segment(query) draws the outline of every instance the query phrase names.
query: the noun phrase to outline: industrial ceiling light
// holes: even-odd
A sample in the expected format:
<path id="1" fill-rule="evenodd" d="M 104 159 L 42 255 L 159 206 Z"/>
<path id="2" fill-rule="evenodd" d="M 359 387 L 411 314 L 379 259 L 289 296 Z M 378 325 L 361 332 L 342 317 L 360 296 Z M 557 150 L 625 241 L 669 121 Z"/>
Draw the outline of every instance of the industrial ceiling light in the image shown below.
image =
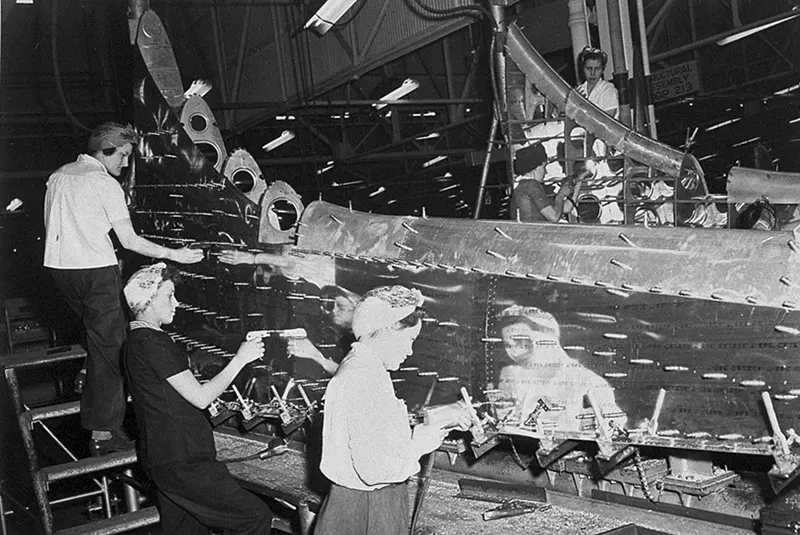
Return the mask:
<path id="1" fill-rule="evenodd" d="M 716 44 L 720 46 L 726 45 L 762 31 L 800 16 L 800 12 L 788 14 L 787 15 L 765 23 L 750 27 L 739 32 L 733 34 L 717 41 Z"/>
<path id="2" fill-rule="evenodd" d="M 263 149 L 268 152 L 273 150 L 278 147 L 290 141 L 295 138 L 295 133 L 289 130 L 284 130 L 281 135 L 269 142 L 262 146 L 262 150 Z"/>
<path id="3" fill-rule="evenodd" d="M 422 164 L 423 168 L 431 166 L 442 161 L 446 159 L 448 157 L 445 155 L 441 155 L 429 160 Z"/>
<path id="4" fill-rule="evenodd" d="M 311 28 L 320 35 L 324 35 L 354 4 L 357 0 L 327 0 L 306 23 L 304 27 L 306 29 Z"/>
<path id="5" fill-rule="evenodd" d="M 397 89 L 391 91 L 379 99 L 382 101 L 392 101 L 397 100 L 417 89 L 419 86 L 419 81 L 412 79 L 405 79 Z M 377 109 L 381 109 L 389 103 L 376 103 L 372 105 Z"/>

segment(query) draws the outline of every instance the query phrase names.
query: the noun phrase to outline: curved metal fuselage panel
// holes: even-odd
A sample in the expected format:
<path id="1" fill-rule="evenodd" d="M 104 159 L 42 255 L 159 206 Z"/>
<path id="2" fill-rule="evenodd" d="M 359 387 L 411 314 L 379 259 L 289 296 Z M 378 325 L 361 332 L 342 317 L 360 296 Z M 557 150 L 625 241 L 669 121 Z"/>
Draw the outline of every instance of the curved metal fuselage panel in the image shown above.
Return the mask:
<path id="1" fill-rule="evenodd" d="M 633 442 L 710 450 L 766 453 L 766 446 L 756 442 L 771 432 L 760 395 L 769 391 L 783 428 L 799 425 L 796 407 L 800 384 L 800 364 L 796 362 L 800 317 L 793 307 L 799 293 L 789 280 L 798 260 L 787 243 L 793 238 L 789 233 L 764 234 L 751 232 L 666 229 L 595 227 L 367 215 L 324 203 L 313 203 L 304 211 L 298 248 L 304 253 L 334 257 L 335 283 L 359 294 L 380 284 L 405 284 L 422 290 L 430 317 L 406 365 L 458 379 L 441 389 L 439 402 L 453 401 L 462 383 L 478 396 L 488 388 L 496 388 L 503 368 L 513 364 L 504 347 L 498 316 L 511 306 L 535 307 L 553 316 L 560 329 L 560 344 L 569 358 L 558 363 L 566 377 L 584 377 L 577 369 L 587 369 L 610 384 L 629 430 L 641 426 L 652 417 L 660 388 L 667 391 L 656 434 L 639 434 Z M 586 410 L 584 427 L 557 430 L 555 437 L 594 437 L 591 412 Z M 425 389 L 425 380 L 405 377 L 404 387 L 418 404 Z M 504 432 L 540 436 L 523 425 L 504 427 Z M 585 386 L 578 382 L 568 388 L 580 397 Z"/>

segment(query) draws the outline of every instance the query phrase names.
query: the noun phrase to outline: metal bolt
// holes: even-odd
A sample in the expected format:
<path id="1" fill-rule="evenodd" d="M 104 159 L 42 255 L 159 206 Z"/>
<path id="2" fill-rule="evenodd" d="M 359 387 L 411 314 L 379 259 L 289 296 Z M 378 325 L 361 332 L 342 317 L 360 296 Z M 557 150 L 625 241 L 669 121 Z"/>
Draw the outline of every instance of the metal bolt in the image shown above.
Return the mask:
<path id="1" fill-rule="evenodd" d="M 607 290 L 606 288 L 606 292 L 610 294 L 626 298 L 630 295 L 626 292 L 612 288 L 608 288 Z"/>
<path id="2" fill-rule="evenodd" d="M 633 268 L 615 259 L 611 259 L 610 263 L 618 267 L 628 270 L 632 271 L 634 269 Z"/>
<path id="3" fill-rule="evenodd" d="M 621 239 L 630 246 L 635 247 L 637 247 L 636 244 L 631 241 L 624 233 L 620 233 L 619 236 L 620 240 Z"/>
<path id="4" fill-rule="evenodd" d="M 495 227 L 495 229 L 494 230 L 503 237 L 509 240 L 512 240 L 513 242 L 513 238 L 510 236 L 499 227 Z"/>
<path id="5" fill-rule="evenodd" d="M 404 223 L 403 221 L 402 226 L 411 232 L 417 234 L 419 234 L 419 231 L 418 231 L 405 222 Z"/>

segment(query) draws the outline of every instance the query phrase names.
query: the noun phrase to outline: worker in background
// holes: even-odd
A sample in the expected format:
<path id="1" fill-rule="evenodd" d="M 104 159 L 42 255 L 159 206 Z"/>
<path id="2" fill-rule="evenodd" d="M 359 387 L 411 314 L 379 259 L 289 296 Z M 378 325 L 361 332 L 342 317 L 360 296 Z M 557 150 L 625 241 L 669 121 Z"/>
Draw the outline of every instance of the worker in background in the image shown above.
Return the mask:
<path id="1" fill-rule="evenodd" d="M 160 327 L 172 323 L 178 303 L 174 296 L 177 272 L 163 263 L 158 263 L 136 271 L 125 286 L 124 295 L 134 316 L 125 352 L 125 368 L 128 378 L 139 432 L 141 464 L 157 489 L 162 532 L 176 535 L 210 533 L 210 528 L 222 530 L 226 533 L 268 535 L 271 531 L 272 513 L 263 501 L 240 487 L 223 463 L 216 460 L 216 449 L 211 425 L 202 411 L 226 389 L 246 364 L 262 357 L 264 346 L 261 338 L 244 342 L 224 369 L 206 383 L 199 383 L 189 368 L 187 355 Z"/>
<path id="2" fill-rule="evenodd" d="M 411 353 L 413 343 L 421 331 L 423 297 L 419 291 L 400 286 L 383 286 L 371 290 L 360 300 L 353 313 L 352 326 L 356 341 L 326 388 L 322 441 L 321 471 L 331 482 L 331 488 L 319 511 L 315 535 L 407 535 L 409 528 L 409 503 L 406 479 L 420 470 L 419 457 L 438 449 L 448 431 L 435 425 L 419 424 L 411 431 L 405 404 L 396 397 L 389 372 L 397 370 Z M 463 428 L 468 428 L 470 422 L 464 421 Z"/>
<path id="3" fill-rule="evenodd" d="M 315 363 L 329 375 L 334 374 L 343 358 L 350 350 L 351 345 L 355 341 L 352 329 L 352 320 L 355 307 L 360 299 L 359 295 L 340 286 L 328 285 L 321 288 L 321 299 L 323 313 L 330 323 L 323 330 L 322 336 L 327 340 L 335 341 L 334 354 L 329 357 L 325 355 L 308 339 L 292 339 L 287 344 L 287 349 L 289 356 L 308 360 Z"/>
<path id="4" fill-rule="evenodd" d="M 128 164 L 137 142 L 137 135 L 132 127 L 106 122 L 93 130 L 88 141 L 88 152 L 79 156 L 76 162 L 64 165 L 50 176 L 44 201 L 45 237 L 44 264 L 67 303 L 83 322 L 87 337 L 86 379 L 81 401 L 81 420 L 83 427 L 91 431 L 90 454 L 98 455 L 132 448 L 133 444 L 122 429 L 126 402 L 123 387 L 120 353 L 125 336 L 126 321 L 120 297 L 122 287 L 118 262 L 110 235 L 112 228 L 123 247 L 145 256 L 166 259 L 181 263 L 194 263 L 202 259 L 203 251 L 186 248 L 172 249 L 161 246 L 137 235 L 131 222 L 123 190 L 116 178 Z"/>
<path id="5" fill-rule="evenodd" d="M 510 216 L 512 220 L 518 220 L 524 222 L 558 222 L 564 214 L 569 211 L 571 205 L 565 202 L 572 190 L 571 181 L 563 181 L 557 194 L 553 198 L 544 185 L 545 169 L 548 159 L 544 148 L 539 142 L 517 150 L 515 157 L 514 164 L 517 181 L 511 196 L 510 209 Z"/>
<path id="6" fill-rule="evenodd" d="M 603 76 L 608 60 L 607 54 L 600 49 L 586 46 L 580 53 L 578 57 L 578 62 L 585 81 L 577 87 L 577 92 L 608 114 L 614 118 L 618 118 L 619 108 L 618 93 L 613 84 L 604 80 Z"/>

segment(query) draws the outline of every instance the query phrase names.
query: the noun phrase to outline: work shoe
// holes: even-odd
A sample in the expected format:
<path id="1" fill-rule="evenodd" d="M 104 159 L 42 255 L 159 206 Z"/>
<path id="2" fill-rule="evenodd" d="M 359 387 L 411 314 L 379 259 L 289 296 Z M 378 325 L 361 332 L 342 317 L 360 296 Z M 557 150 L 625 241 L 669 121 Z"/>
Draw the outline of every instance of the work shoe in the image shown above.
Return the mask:
<path id="1" fill-rule="evenodd" d="M 113 452 L 132 450 L 135 446 L 135 442 L 128 437 L 122 430 L 114 430 L 110 439 L 103 440 L 99 439 L 91 439 L 89 446 L 89 451 L 92 456 L 100 456 L 109 454 Z"/>
<path id="2" fill-rule="evenodd" d="M 86 380 L 87 374 L 86 369 L 82 368 L 76 375 L 74 379 L 73 387 L 75 393 L 80 394 L 82 393 Z"/>

